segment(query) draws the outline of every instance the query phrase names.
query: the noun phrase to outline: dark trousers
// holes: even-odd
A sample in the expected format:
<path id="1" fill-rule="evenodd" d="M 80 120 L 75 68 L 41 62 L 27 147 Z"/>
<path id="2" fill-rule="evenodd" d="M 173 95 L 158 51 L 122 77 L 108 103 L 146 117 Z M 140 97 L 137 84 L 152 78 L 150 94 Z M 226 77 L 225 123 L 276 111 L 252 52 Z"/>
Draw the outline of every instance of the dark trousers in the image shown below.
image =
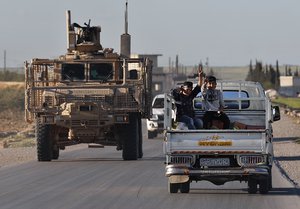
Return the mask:
<path id="1" fill-rule="evenodd" d="M 196 117 L 192 118 L 186 115 L 182 115 L 184 116 L 181 116 L 179 121 L 185 123 L 187 125 L 188 129 L 199 129 L 203 128 L 203 125 L 201 119 L 195 118 Z"/>
<path id="2" fill-rule="evenodd" d="M 203 127 L 204 129 L 208 129 L 211 128 L 213 119 L 214 120 L 218 120 L 222 122 L 223 124 L 223 129 L 229 129 L 230 123 L 230 121 L 227 115 L 223 112 L 217 113 L 219 112 L 213 111 L 206 111 L 203 117 Z"/>

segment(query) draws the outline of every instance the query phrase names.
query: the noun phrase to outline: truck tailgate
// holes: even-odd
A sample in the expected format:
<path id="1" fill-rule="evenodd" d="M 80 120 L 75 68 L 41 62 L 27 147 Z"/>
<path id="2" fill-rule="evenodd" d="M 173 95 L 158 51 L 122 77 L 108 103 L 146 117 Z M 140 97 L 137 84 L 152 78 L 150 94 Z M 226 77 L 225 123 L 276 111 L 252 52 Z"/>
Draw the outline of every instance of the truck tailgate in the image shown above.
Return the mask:
<path id="1" fill-rule="evenodd" d="M 169 154 L 175 153 L 179 154 L 192 153 L 224 153 L 224 154 L 233 152 L 250 153 L 258 153 L 263 151 L 265 147 L 266 134 L 266 130 L 197 130 L 179 131 L 167 131 L 165 139 L 165 152 Z"/>

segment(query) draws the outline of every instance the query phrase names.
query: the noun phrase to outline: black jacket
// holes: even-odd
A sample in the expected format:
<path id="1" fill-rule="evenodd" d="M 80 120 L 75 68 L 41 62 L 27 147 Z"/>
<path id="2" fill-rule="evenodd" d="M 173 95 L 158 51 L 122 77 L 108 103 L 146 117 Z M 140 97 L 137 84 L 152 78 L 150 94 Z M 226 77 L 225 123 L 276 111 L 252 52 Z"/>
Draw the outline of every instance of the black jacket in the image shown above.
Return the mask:
<path id="1" fill-rule="evenodd" d="M 196 96 L 201 90 L 201 87 L 197 85 L 192 91 L 190 95 L 188 96 L 183 94 L 179 92 L 179 89 L 174 89 L 172 92 L 172 94 L 176 102 L 177 112 L 177 120 L 180 120 L 181 116 L 186 115 L 192 118 L 194 117 L 193 100 Z"/>

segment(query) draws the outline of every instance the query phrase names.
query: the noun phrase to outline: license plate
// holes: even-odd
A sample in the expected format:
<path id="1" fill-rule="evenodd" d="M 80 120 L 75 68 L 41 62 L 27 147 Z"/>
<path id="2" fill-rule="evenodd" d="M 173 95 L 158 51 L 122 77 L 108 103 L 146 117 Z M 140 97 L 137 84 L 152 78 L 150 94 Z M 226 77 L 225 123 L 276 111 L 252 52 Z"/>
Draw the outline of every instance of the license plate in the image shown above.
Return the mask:
<path id="1" fill-rule="evenodd" d="M 230 164 L 230 162 L 229 158 L 200 158 L 200 166 L 216 167 L 219 166 L 229 166 Z"/>

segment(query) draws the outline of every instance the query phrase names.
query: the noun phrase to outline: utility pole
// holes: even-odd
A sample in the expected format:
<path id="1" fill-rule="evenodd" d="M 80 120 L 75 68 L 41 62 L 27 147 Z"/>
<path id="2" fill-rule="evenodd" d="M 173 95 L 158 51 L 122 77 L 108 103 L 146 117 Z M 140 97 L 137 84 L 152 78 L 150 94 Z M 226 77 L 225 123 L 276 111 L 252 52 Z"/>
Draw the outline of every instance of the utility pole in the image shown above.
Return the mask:
<path id="1" fill-rule="evenodd" d="M 178 76 L 179 70 L 178 68 L 180 67 L 178 66 L 179 64 L 179 60 L 178 55 L 176 55 L 175 66 L 175 71 Z"/>
<path id="2" fill-rule="evenodd" d="M 209 72 L 209 58 L 207 56 L 205 64 L 206 66 L 207 72 Z"/>
<path id="3" fill-rule="evenodd" d="M 4 50 L 4 66 L 3 70 L 5 73 L 6 69 L 6 50 Z"/>

